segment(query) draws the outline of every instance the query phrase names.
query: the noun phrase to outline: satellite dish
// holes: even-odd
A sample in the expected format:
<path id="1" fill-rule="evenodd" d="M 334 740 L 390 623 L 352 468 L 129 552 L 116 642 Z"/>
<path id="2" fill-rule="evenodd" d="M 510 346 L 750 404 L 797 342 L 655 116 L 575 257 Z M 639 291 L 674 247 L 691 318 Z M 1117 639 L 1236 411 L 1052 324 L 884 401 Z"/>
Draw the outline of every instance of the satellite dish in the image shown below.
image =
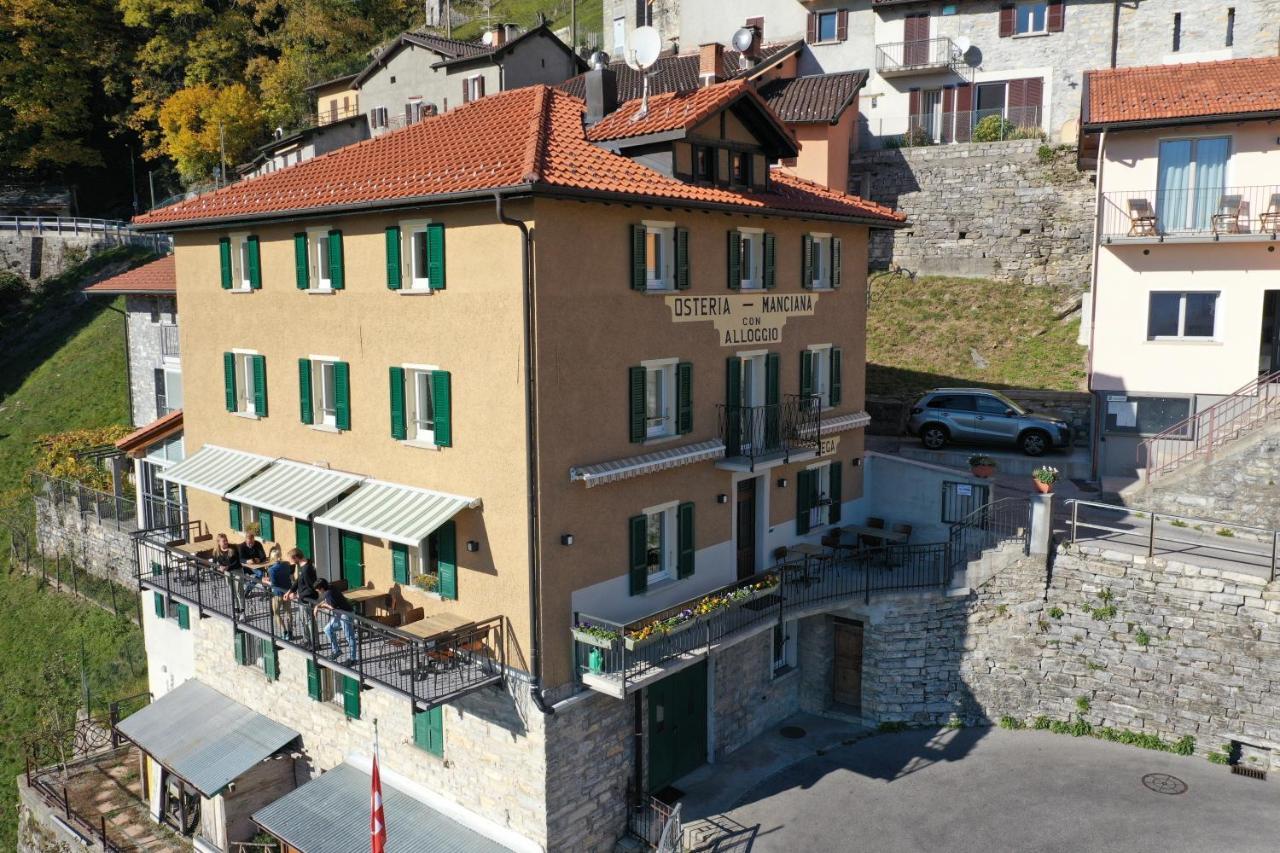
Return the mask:
<path id="1" fill-rule="evenodd" d="M 483 33 L 482 39 L 482 43 L 487 46 L 491 46 L 494 39 L 494 34 L 492 30 L 488 30 Z"/>
<path id="2" fill-rule="evenodd" d="M 649 25 L 635 29 L 631 34 L 627 50 L 629 66 L 634 59 L 635 65 L 639 69 L 647 69 L 655 63 L 661 51 L 661 37 L 657 30 Z"/>
<path id="3" fill-rule="evenodd" d="M 734 48 L 743 54 L 750 49 L 755 39 L 755 32 L 753 28 L 744 27 L 737 30 L 732 36 L 731 41 Z"/>
<path id="4" fill-rule="evenodd" d="M 972 45 L 970 39 L 965 36 L 958 36 L 953 42 L 957 50 L 962 55 L 968 52 Z"/>

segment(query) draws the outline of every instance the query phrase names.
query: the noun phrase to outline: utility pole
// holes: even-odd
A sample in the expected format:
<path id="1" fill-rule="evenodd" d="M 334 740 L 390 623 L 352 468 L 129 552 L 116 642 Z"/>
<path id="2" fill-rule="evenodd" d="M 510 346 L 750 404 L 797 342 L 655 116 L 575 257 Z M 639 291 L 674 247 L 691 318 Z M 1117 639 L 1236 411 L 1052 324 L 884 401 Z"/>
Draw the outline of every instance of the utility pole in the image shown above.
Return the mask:
<path id="1" fill-rule="evenodd" d="M 151 209 L 154 209 L 156 205 L 154 186 L 154 170 L 148 170 L 151 204 Z"/>
<path id="2" fill-rule="evenodd" d="M 225 133 L 223 124 L 220 120 L 219 125 L 220 168 L 218 186 L 222 186 L 226 179 Z"/>
<path id="3" fill-rule="evenodd" d="M 133 211 L 135 215 L 139 213 L 140 209 L 134 159 L 132 153 L 132 145 L 126 142 L 126 147 L 129 157 L 133 207 Z"/>
<path id="4" fill-rule="evenodd" d="M 452 39 L 452 25 L 451 0 L 445 0 L 445 15 L 446 37 Z"/>
<path id="5" fill-rule="evenodd" d="M 577 18 L 577 0 L 570 0 L 571 12 L 571 39 L 570 44 L 573 51 L 577 53 L 579 48 L 578 41 Z"/>

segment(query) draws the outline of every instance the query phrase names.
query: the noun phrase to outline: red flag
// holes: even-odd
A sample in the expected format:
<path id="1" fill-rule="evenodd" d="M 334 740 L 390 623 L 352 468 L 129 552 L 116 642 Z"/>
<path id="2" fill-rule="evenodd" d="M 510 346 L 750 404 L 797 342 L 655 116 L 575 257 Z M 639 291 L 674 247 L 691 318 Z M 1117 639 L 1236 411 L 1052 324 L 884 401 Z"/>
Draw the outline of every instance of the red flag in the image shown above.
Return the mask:
<path id="1" fill-rule="evenodd" d="M 370 820 L 371 842 L 371 853 L 385 853 L 387 837 L 384 817 L 380 779 L 377 757 L 375 753 L 372 766 L 371 816 Z"/>

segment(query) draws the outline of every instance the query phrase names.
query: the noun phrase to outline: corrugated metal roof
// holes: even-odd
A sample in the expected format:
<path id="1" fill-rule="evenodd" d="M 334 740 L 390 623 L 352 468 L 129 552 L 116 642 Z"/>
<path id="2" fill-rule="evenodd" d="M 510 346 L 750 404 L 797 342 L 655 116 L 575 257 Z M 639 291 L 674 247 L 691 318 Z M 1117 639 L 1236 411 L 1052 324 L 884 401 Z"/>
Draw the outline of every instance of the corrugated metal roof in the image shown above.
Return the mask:
<path id="1" fill-rule="evenodd" d="M 371 776 L 345 762 L 253 814 L 253 821 L 301 853 L 346 853 L 368 849 L 371 785 Z M 387 831 L 386 853 L 498 853 L 506 848 L 466 827 L 388 783 L 384 777 L 382 781 L 382 799 Z"/>
<path id="2" fill-rule="evenodd" d="M 464 508 L 480 506 L 479 499 L 379 481 L 367 481 L 349 496 L 315 519 L 316 523 L 355 533 L 376 537 L 411 546 L 418 546 L 433 532 Z"/>
<path id="3" fill-rule="evenodd" d="M 186 781 L 207 797 L 213 797 L 229 783 L 298 737 L 299 733 L 250 709 L 192 678 L 118 724 L 118 731 L 160 763 Z"/>
<path id="4" fill-rule="evenodd" d="M 659 451 L 586 466 L 575 467 L 570 470 L 570 481 L 582 480 L 589 489 L 594 486 L 694 463 L 724 457 L 725 445 L 719 438 L 683 446 L 667 448 Z"/>
<path id="5" fill-rule="evenodd" d="M 279 460 L 264 471 L 227 494 L 226 498 L 276 513 L 306 519 L 366 478 L 361 475 L 332 470 L 289 460 Z"/>
<path id="6" fill-rule="evenodd" d="M 238 451 L 211 445 L 206 445 L 181 462 L 167 469 L 159 475 L 163 479 L 176 484 L 209 492 L 221 496 L 256 474 L 274 461 L 272 457 Z"/>

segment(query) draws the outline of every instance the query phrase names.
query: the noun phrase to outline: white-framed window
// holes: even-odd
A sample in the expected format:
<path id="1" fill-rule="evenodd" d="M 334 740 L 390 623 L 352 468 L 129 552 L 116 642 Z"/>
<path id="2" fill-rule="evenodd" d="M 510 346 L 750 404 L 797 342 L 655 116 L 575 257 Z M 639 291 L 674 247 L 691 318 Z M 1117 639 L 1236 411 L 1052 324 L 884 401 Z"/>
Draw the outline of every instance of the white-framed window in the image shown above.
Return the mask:
<path id="1" fill-rule="evenodd" d="M 438 577 L 439 569 L 438 538 L 433 534 L 426 539 L 425 547 L 409 546 L 408 551 L 408 559 L 411 582 L 416 578 L 426 575 Z"/>
<path id="2" fill-rule="evenodd" d="M 675 223 L 645 221 L 646 237 L 645 249 L 646 265 L 646 287 L 650 290 L 670 290 L 675 288 Z"/>
<path id="3" fill-rule="evenodd" d="M 435 407 L 433 398 L 432 377 L 435 368 L 424 366 L 405 366 L 406 390 L 406 406 L 408 418 L 407 435 L 409 440 L 426 444 L 435 444 Z"/>
<path id="4" fill-rule="evenodd" d="M 308 228 L 306 233 L 310 288 L 312 291 L 331 292 L 333 288 L 330 276 L 329 254 L 329 226 Z"/>
<path id="5" fill-rule="evenodd" d="M 255 381 L 254 362 L 259 353 L 253 351 L 233 350 L 237 414 L 258 415 L 256 408 L 256 400 L 259 390 Z"/>
<path id="6" fill-rule="evenodd" d="M 312 386 L 311 396 L 313 413 L 312 424 L 335 428 L 337 424 L 337 381 L 335 371 L 335 365 L 340 359 L 327 356 L 309 356 L 311 363 L 310 373 Z"/>
<path id="7" fill-rule="evenodd" d="M 1039 34 L 1047 32 L 1048 4 L 1047 0 L 1028 0 L 1017 4 L 1015 8 L 1015 35 L 1024 35 Z"/>
<path id="8" fill-rule="evenodd" d="M 1147 340 L 1211 340 L 1217 337 L 1218 304 L 1219 292 L 1191 291 L 1187 292 L 1150 292 L 1147 331 Z"/>
<path id="9" fill-rule="evenodd" d="M 252 291 L 250 272 L 250 234 L 246 232 L 237 232 L 229 235 L 231 250 L 231 289 L 235 291 Z"/>
<path id="10" fill-rule="evenodd" d="M 810 530 L 829 524 L 831 507 L 830 498 L 831 492 L 830 485 L 831 463 L 810 469 L 815 485 L 814 491 L 815 499 L 809 510 L 810 516 Z"/>
<path id="11" fill-rule="evenodd" d="M 776 624 L 773 632 L 772 655 L 772 672 L 775 677 L 784 674 L 794 668 L 796 664 L 796 655 L 798 623 L 795 619 Z"/>
<path id="12" fill-rule="evenodd" d="M 646 532 L 645 536 L 646 552 L 647 582 L 648 586 L 676 576 L 677 522 L 676 517 L 678 502 L 668 504 L 644 510 L 646 522 Z"/>
<path id="13" fill-rule="evenodd" d="M 401 252 L 405 269 L 405 283 L 410 291 L 431 292 L 430 271 L 431 264 L 429 231 L 428 226 L 432 224 L 430 220 L 413 220 L 400 223 L 402 246 Z"/>
<path id="14" fill-rule="evenodd" d="M 483 75 L 474 75 L 463 80 L 464 96 L 464 102 L 469 101 L 474 101 L 484 97 L 485 92 L 484 79 Z"/>
<path id="15" fill-rule="evenodd" d="M 675 414 L 677 390 L 675 374 L 677 359 L 643 362 L 646 373 L 645 404 L 646 428 L 646 437 L 651 438 L 673 435 L 676 431 L 676 421 Z"/>
<path id="16" fill-rule="evenodd" d="M 838 28 L 839 12 L 835 10 L 817 12 L 816 39 L 818 43 L 838 41 Z"/>
<path id="17" fill-rule="evenodd" d="M 740 360 L 741 378 L 741 406 L 746 407 L 765 405 L 766 389 L 766 360 L 767 352 L 761 351 L 753 352 L 741 352 L 737 354 Z"/>
<path id="18" fill-rule="evenodd" d="M 810 254 L 809 263 L 810 285 L 812 289 L 827 289 L 831 287 L 832 281 L 831 271 L 832 253 L 832 235 L 828 233 L 815 233 L 810 235 Z"/>
<path id="19" fill-rule="evenodd" d="M 832 345 L 816 345 L 810 347 L 812 370 L 812 393 L 818 397 L 822 408 L 829 408 L 832 384 Z"/>
<path id="20" fill-rule="evenodd" d="M 383 106 L 371 108 L 369 114 L 370 127 L 373 129 L 384 129 L 388 127 L 389 121 L 387 108 Z"/>
<path id="21" fill-rule="evenodd" d="M 758 289 L 763 286 L 763 248 L 764 238 L 763 231 L 756 229 L 739 229 L 741 274 L 740 287 L 745 290 Z"/>
<path id="22" fill-rule="evenodd" d="M 164 367 L 155 369 L 157 412 L 157 416 L 162 416 L 183 407 L 183 395 L 182 374 L 179 368 Z"/>

